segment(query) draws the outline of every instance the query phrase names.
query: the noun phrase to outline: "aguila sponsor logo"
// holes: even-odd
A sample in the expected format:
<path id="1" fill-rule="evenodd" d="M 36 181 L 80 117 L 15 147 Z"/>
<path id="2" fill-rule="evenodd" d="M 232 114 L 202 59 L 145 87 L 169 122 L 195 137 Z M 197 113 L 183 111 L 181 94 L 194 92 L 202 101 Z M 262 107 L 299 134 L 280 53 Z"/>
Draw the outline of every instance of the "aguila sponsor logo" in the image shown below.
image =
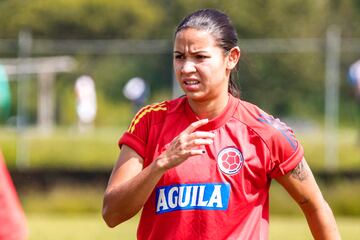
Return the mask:
<path id="1" fill-rule="evenodd" d="M 156 213 L 159 214 L 179 210 L 190 210 L 194 209 L 209 210 L 226 210 L 228 206 L 230 191 L 230 187 L 229 183 L 204 183 L 202 184 L 185 184 L 166 186 L 161 187 L 157 188 L 156 193 Z"/>

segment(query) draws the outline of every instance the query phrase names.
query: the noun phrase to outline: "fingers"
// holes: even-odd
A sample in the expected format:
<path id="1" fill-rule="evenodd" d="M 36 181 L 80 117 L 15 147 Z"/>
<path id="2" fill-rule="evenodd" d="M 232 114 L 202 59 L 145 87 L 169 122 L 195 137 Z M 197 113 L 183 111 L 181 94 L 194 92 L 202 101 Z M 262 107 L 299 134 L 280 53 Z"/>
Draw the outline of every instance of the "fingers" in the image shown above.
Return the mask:
<path id="1" fill-rule="evenodd" d="M 215 134 L 211 132 L 196 131 L 187 136 L 185 141 L 186 143 L 186 147 L 199 147 L 203 145 L 209 145 L 213 143 L 213 140 L 215 136 Z"/>
<path id="2" fill-rule="evenodd" d="M 207 119 L 202 119 L 200 120 L 192 123 L 184 130 L 184 134 L 185 133 L 189 134 L 193 132 L 198 128 L 208 123 L 209 120 Z"/>
<path id="3" fill-rule="evenodd" d="M 205 153 L 205 150 L 199 149 L 192 149 L 190 150 L 189 151 L 189 156 L 201 155 Z"/>
<path id="4" fill-rule="evenodd" d="M 197 155 L 201 155 L 205 153 L 205 146 L 213 144 L 213 140 L 215 136 L 215 134 L 211 132 L 201 131 L 194 131 L 198 128 L 208 123 L 208 119 L 202 119 L 191 124 L 180 134 L 174 138 L 165 152 L 164 155 L 167 161 L 165 168 L 169 169 L 177 166 L 188 159 L 189 157 Z"/>
<path id="5" fill-rule="evenodd" d="M 198 149 L 206 145 L 209 145 L 213 143 L 213 139 L 211 138 L 196 138 L 192 139 L 184 138 L 178 138 L 174 143 L 172 149 L 173 150 L 183 151 L 187 151 L 193 149 Z"/>
<path id="6" fill-rule="evenodd" d="M 190 140 L 199 138 L 208 139 L 214 139 L 215 135 L 215 134 L 211 132 L 201 131 L 197 131 L 195 132 L 194 132 L 190 134 L 189 133 L 189 138 Z"/>
<path id="7" fill-rule="evenodd" d="M 203 149 L 198 148 L 195 148 L 191 149 L 183 150 L 181 155 L 186 157 L 186 159 L 192 156 L 199 155 L 201 155 L 205 153 L 206 151 Z"/>
<path id="8" fill-rule="evenodd" d="M 193 149 L 197 150 L 205 145 L 209 145 L 213 143 L 213 140 L 215 136 L 215 134 L 211 132 L 203 131 L 194 131 L 198 128 L 208 123 L 208 119 L 202 119 L 191 124 L 183 131 L 178 140 L 179 140 L 179 144 L 181 149 L 189 149 L 195 148 Z"/>
<path id="9" fill-rule="evenodd" d="M 188 149 L 189 148 L 200 147 L 205 145 L 209 145 L 213 143 L 213 140 L 211 139 L 195 139 L 191 141 L 187 144 Z"/>

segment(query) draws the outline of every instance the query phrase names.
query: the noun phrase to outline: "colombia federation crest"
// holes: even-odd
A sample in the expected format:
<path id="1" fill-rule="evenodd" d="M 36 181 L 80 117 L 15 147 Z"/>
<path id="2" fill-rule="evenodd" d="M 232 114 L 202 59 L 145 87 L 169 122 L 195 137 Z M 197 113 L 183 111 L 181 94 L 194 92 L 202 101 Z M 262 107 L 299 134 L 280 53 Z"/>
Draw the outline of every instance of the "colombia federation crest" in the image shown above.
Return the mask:
<path id="1" fill-rule="evenodd" d="M 222 172 L 226 174 L 231 175 L 238 173 L 241 168 L 242 168 L 244 161 L 243 155 L 242 154 L 239 149 L 238 149 L 234 147 L 227 147 L 222 149 L 219 153 L 217 157 L 217 163 L 219 168 Z"/>

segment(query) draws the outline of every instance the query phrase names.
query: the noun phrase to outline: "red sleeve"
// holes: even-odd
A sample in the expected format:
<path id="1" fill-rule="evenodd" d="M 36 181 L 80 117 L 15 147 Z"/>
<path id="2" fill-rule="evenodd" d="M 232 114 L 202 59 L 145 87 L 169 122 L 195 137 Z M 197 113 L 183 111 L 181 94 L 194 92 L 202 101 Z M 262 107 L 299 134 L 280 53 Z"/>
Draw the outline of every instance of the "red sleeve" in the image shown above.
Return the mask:
<path id="1" fill-rule="evenodd" d="M 125 132 L 122 136 L 118 142 L 119 147 L 121 148 L 123 144 L 127 145 L 128 146 L 134 150 L 143 158 L 145 158 L 145 148 L 146 150 L 145 142 L 143 142 L 143 140 L 135 135 L 127 132 Z"/>
<path id="2" fill-rule="evenodd" d="M 295 168 L 302 159 L 304 154 L 303 148 L 297 140 L 295 139 L 296 143 L 295 147 L 291 144 L 282 136 L 276 135 L 273 139 L 274 143 L 272 144 L 271 157 L 272 163 L 271 161 L 271 166 L 270 177 L 275 178 L 286 174 Z"/>
<path id="3" fill-rule="evenodd" d="M 269 165 L 270 169 L 269 170 L 270 177 L 275 178 L 286 174 L 290 171 L 294 169 L 302 159 L 304 154 L 303 148 L 299 142 L 296 138 L 293 131 L 285 124 L 278 119 L 274 119 L 271 115 L 262 115 L 262 118 L 258 119 L 270 126 L 269 131 L 270 136 L 268 142 L 268 146 L 270 151 L 270 155 L 271 161 Z"/>
<path id="4" fill-rule="evenodd" d="M 149 106 L 142 108 L 135 116 L 132 121 L 128 129 L 122 136 L 119 140 L 118 143 L 119 147 L 121 148 L 123 144 L 127 145 L 137 152 L 142 158 L 145 158 L 145 152 L 148 136 L 148 131 L 149 115 L 147 110 Z"/>
<path id="5" fill-rule="evenodd" d="M 167 110 L 166 102 L 162 102 L 160 103 L 154 104 L 144 107 L 136 114 L 131 123 L 128 129 L 122 136 L 118 142 L 120 149 L 123 144 L 127 145 L 137 152 L 141 157 L 145 159 L 146 151 L 150 132 L 150 128 L 160 120 L 158 119 L 162 119 L 163 114 L 161 113 Z"/>

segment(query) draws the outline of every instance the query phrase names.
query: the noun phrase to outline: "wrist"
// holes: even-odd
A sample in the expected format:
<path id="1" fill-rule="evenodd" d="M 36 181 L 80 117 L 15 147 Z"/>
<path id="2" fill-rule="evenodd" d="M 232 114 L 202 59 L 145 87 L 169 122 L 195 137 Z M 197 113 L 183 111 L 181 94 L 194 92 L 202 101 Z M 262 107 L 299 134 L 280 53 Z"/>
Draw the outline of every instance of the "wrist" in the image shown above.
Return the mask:
<path id="1" fill-rule="evenodd" d="M 167 160 L 166 162 L 166 157 L 164 156 L 158 156 L 152 163 L 152 167 L 154 171 L 162 174 L 166 172 L 167 171 L 166 164 Z"/>

